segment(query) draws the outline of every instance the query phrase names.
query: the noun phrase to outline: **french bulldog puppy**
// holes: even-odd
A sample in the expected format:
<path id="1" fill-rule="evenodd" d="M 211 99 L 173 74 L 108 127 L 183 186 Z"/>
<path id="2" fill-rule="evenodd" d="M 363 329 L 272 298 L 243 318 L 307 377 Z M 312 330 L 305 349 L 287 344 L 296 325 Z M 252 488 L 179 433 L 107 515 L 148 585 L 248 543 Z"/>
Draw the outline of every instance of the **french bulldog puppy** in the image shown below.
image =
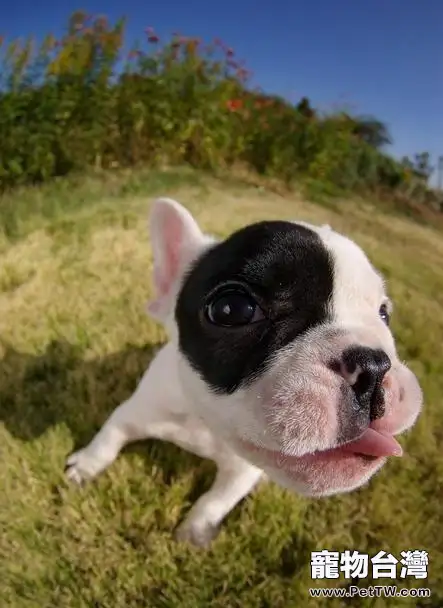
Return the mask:
<path id="1" fill-rule="evenodd" d="M 355 242 L 326 226 L 317 227 L 303 222 L 263 221 L 241 228 L 222 242 L 203 233 L 189 211 L 172 199 L 160 198 L 153 203 L 150 216 L 150 232 L 153 251 L 156 298 L 148 307 L 149 313 L 166 327 L 169 338 L 149 366 L 132 396 L 116 408 L 89 445 L 69 456 L 66 467 L 67 477 L 78 483 L 96 476 L 112 463 L 126 443 L 150 437 L 167 440 L 217 463 L 217 473 L 212 487 L 198 499 L 176 531 L 176 538 L 207 547 L 227 514 L 265 477 L 292 491 L 316 498 L 351 491 L 365 484 L 386 463 L 388 456 L 401 456 L 402 448 L 394 437 L 413 426 L 422 407 L 422 393 L 416 377 L 398 357 L 389 324 L 392 307 L 383 280 Z"/>

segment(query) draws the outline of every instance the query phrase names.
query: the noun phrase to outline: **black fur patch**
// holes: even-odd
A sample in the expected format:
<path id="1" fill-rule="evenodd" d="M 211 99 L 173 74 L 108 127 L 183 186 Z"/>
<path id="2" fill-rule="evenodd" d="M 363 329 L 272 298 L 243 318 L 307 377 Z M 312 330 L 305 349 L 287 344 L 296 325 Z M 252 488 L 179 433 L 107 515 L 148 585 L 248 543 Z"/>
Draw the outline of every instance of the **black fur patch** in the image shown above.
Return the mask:
<path id="1" fill-rule="evenodd" d="M 283 221 L 266 221 L 245 227 L 204 253 L 187 275 L 178 298 L 175 313 L 179 331 L 179 348 L 193 367 L 213 390 L 223 393 L 231 393 L 263 373 L 270 358 L 280 349 L 314 326 L 328 320 L 328 306 L 333 290 L 333 260 L 319 236 L 307 227 Z M 208 296 L 218 285 L 234 280 L 245 286 L 265 313 L 265 319 L 245 326 L 227 328 L 213 325 L 206 320 L 204 310 Z"/>

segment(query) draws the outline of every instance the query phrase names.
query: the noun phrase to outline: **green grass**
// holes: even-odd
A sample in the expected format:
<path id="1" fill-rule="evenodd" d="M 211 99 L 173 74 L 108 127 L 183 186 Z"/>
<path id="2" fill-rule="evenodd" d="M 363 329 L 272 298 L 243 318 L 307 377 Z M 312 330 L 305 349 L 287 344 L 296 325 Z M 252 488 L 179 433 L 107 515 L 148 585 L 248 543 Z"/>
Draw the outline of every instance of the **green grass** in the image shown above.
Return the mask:
<path id="1" fill-rule="evenodd" d="M 233 180 L 219 180 L 184 170 L 74 178 L 37 189 L 23 189 L 1 200 L 3 229 L 0 233 L 0 330 L 2 363 L 0 370 L 0 531 L 0 606 L 16 607 L 198 607 L 211 606 L 282 608 L 304 606 L 441 606 L 443 602 L 443 537 L 440 524 L 443 494 L 443 413 L 441 402 L 443 383 L 443 233 L 363 202 L 341 201 L 333 206 L 313 205 L 294 195 L 283 196 Z M 214 466 L 167 443 L 149 441 L 127 449 L 104 475 L 79 491 L 65 482 L 62 471 L 67 453 L 89 440 L 115 406 L 131 393 L 158 345 L 165 339 L 164 332 L 143 313 L 151 288 L 151 256 L 145 227 L 149 200 L 160 194 L 177 197 L 195 213 L 203 227 L 221 236 L 257 218 L 295 218 L 328 223 L 356 239 L 386 274 L 396 306 L 393 324 L 400 352 L 418 374 L 426 396 L 424 413 L 415 428 L 401 439 L 407 455 L 393 460 L 365 488 L 348 495 L 313 501 L 290 494 L 273 484 L 264 485 L 232 512 L 209 553 L 174 543 L 171 533 L 191 503 L 211 482 Z M 371 598 L 351 601 L 310 599 L 310 552 L 322 549 L 399 552 L 413 548 L 429 551 L 429 580 L 396 581 L 400 586 L 431 587 L 432 600 Z M 344 578 L 320 586 L 346 585 Z"/>

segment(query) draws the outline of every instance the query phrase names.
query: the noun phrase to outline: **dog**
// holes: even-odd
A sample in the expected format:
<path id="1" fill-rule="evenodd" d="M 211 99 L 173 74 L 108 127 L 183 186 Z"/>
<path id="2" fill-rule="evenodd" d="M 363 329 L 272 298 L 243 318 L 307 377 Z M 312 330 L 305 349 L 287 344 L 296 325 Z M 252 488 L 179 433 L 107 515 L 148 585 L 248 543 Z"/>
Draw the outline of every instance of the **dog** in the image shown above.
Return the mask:
<path id="1" fill-rule="evenodd" d="M 289 490 L 313 498 L 353 491 L 366 484 L 391 456 L 402 456 L 402 448 L 394 437 L 413 426 L 422 408 L 423 396 L 417 377 L 399 358 L 390 325 L 392 306 L 383 280 L 358 244 L 329 227 L 294 221 L 261 221 L 241 228 L 222 241 L 203 232 L 188 210 L 173 199 L 161 198 L 153 202 L 150 214 L 150 231 L 153 253 L 155 298 L 147 307 L 148 313 L 166 328 L 169 339 L 152 361 L 131 397 L 117 407 L 89 444 L 68 457 L 65 470 L 69 479 L 78 483 L 93 478 L 112 463 L 126 443 L 147 438 L 164 439 L 216 463 L 217 471 L 212 487 L 197 500 L 175 532 L 176 539 L 206 548 L 216 535 L 225 516 L 265 478 Z"/>

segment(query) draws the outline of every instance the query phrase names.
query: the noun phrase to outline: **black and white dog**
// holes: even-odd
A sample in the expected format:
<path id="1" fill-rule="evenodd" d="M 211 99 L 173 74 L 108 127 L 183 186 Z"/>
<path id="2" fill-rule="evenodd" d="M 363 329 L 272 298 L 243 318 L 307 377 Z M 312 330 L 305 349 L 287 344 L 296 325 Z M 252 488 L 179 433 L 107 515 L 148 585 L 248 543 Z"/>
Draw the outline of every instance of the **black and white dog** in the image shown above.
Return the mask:
<path id="1" fill-rule="evenodd" d="M 324 496 L 353 490 L 365 483 L 384 465 L 389 455 L 401 456 L 401 446 L 394 437 L 414 425 L 422 405 L 422 393 L 415 375 L 399 360 L 389 325 L 391 306 L 382 279 L 357 244 L 326 226 L 316 227 L 303 222 L 265 221 L 244 227 L 222 242 L 203 234 L 191 214 L 177 202 L 165 198 L 154 201 L 150 218 L 157 298 L 149 307 L 150 314 L 164 325 L 171 339 L 156 355 L 132 396 L 114 411 L 89 445 L 69 456 L 66 468 L 68 477 L 77 482 L 92 478 L 109 466 L 126 443 L 150 437 L 171 441 L 218 464 L 217 475 L 210 490 L 198 499 L 177 531 L 177 538 L 207 546 L 224 517 L 265 476 L 289 489 L 307 496 Z"/>

